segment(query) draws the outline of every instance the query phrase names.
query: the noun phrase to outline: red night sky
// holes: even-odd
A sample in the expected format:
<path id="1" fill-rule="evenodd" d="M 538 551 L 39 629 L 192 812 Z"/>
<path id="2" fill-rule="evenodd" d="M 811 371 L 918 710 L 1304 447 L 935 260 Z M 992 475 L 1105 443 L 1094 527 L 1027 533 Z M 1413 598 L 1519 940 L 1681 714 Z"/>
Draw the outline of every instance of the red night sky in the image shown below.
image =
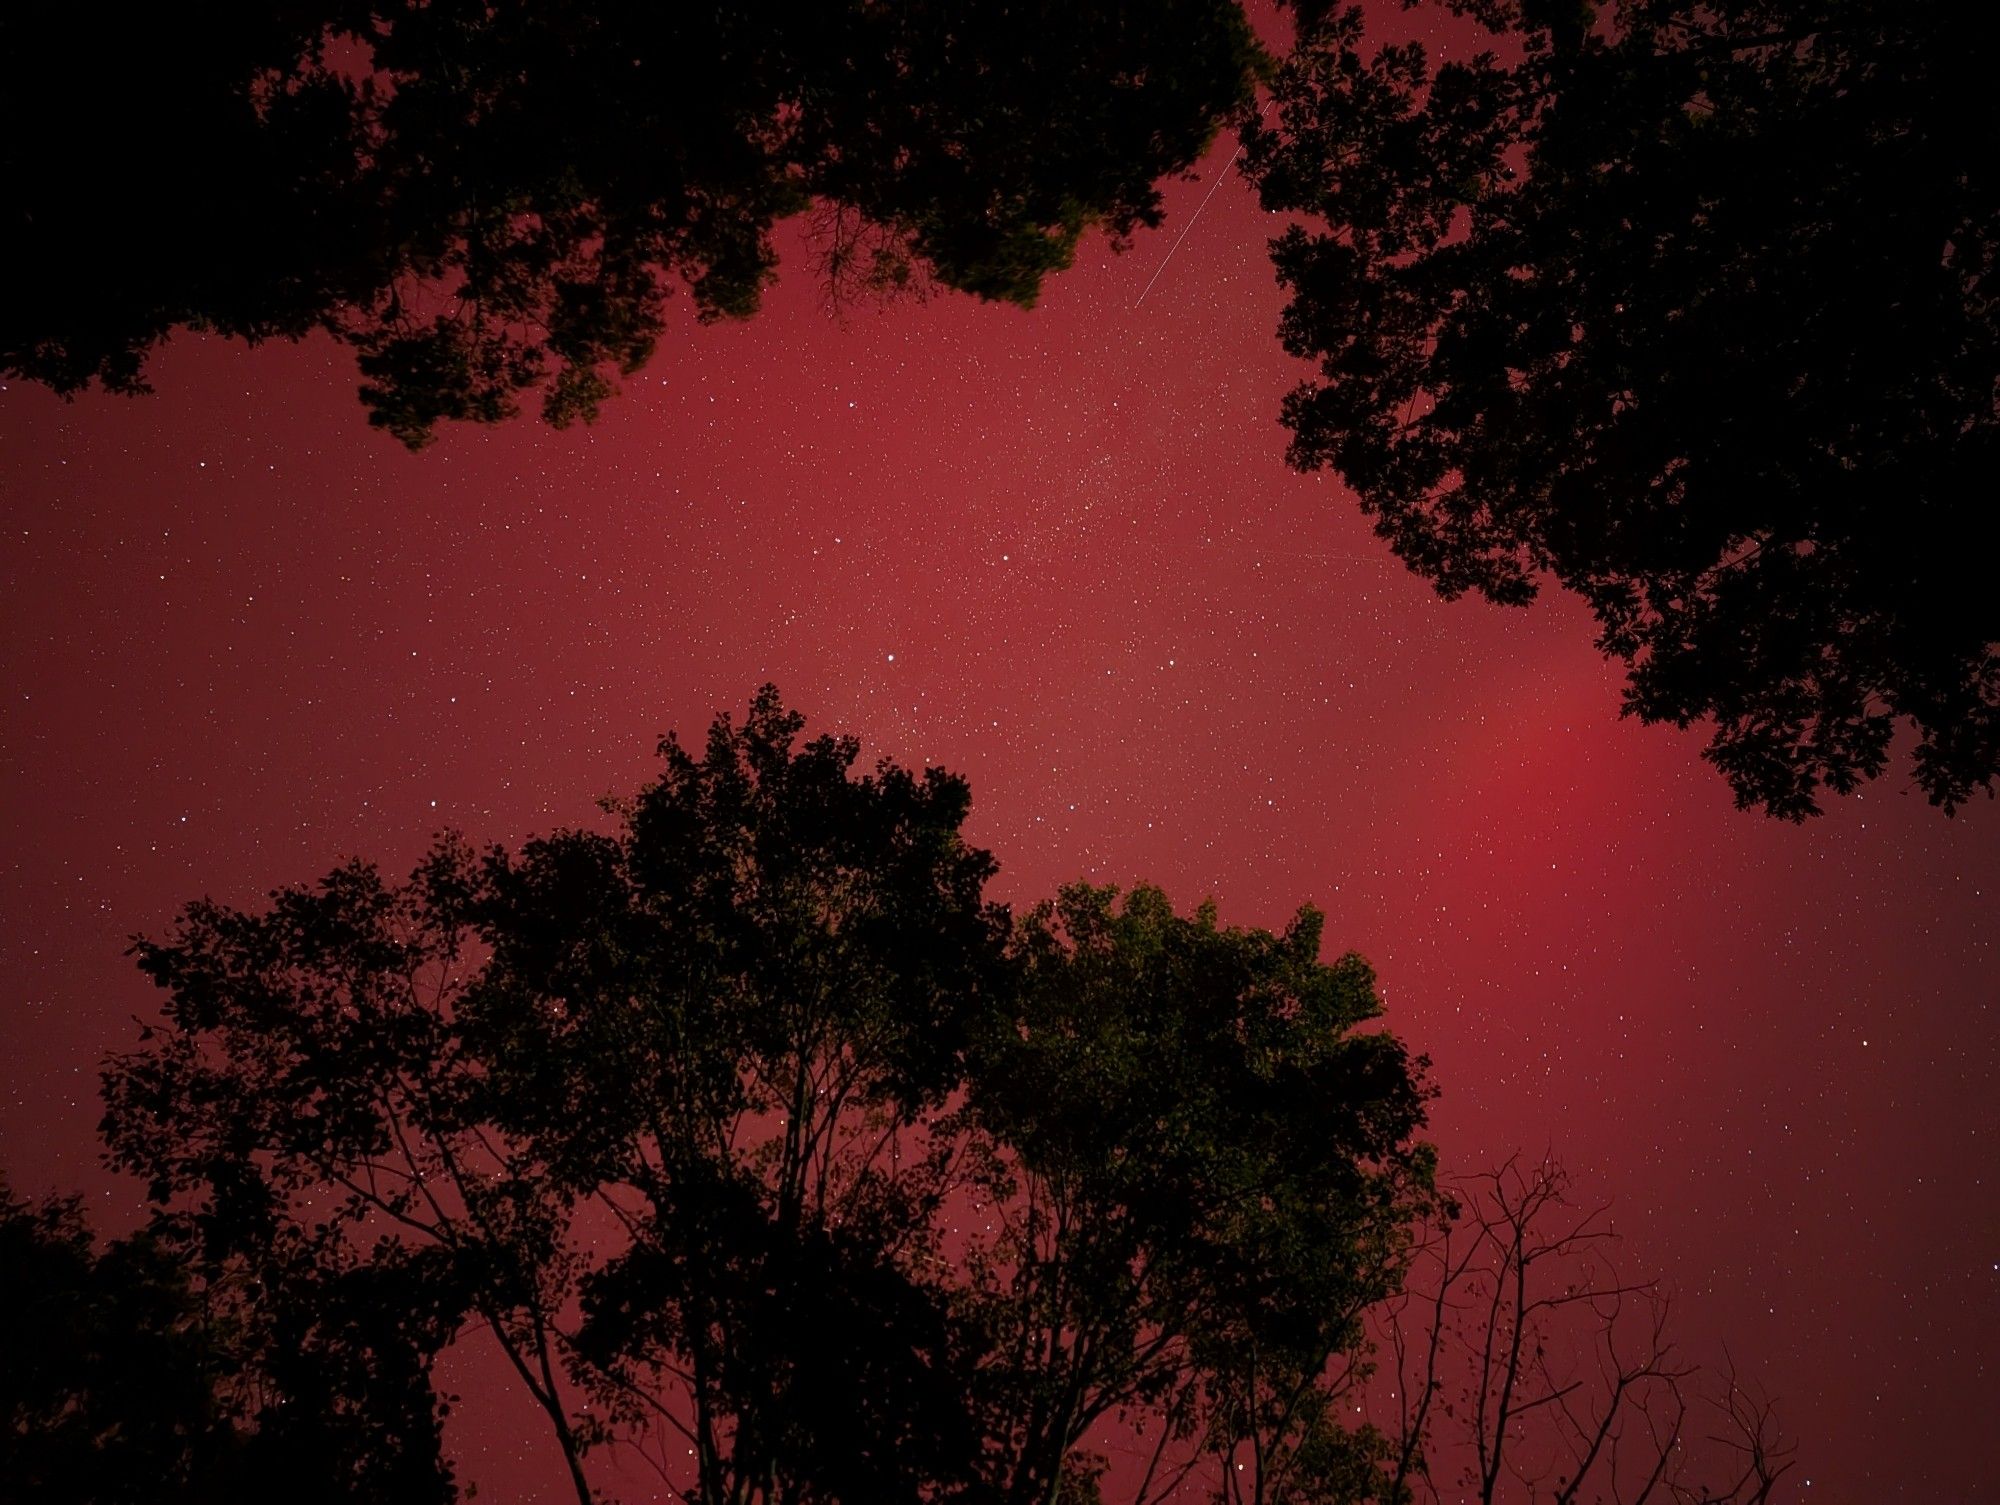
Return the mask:
<path id="1" fill-rule="evenodd" d="M 1265 219 L 1225 163 L 1227 144 L 1169 196 L 1170 225 L 1122 257 L 1095 245 L 1032 314 L 949 296 L 829 319 L 799 259 L 752 324 L 682 332 L 591 430 L 455 429 L 418 457 L 365 428 L 349 356 L 325 343 L 254 350 L 183 337 L 154 360 L 157 397 L 64 403 L 20 383 L 0 394 L 4 710 L 0 710 L 0 954 L 9 1042 L 0 1069 L 0 1157 L 20 1191 L 89 1187 L 108 1227 L 130 1221 L 138 1197 L 95 1165 L 95 1064 L 154 1003 L 121 951 L 198 894 L 242 904 L 358 853 L 404 870 L 441 826 L 500 841 L 595 818 L 593 798 L 647 779 L 659 733 L 693 734 L 770 679 L 820 727 L 855 731 L 871 754 L 962 770 L 976 793 L 971 835 L 1001 858 L 1000 898 L 1031 901 L 1069 878 L 1158 881 L 1185 906 L 1212 894 L 1233 923 L 1277 925 L 1305 899 L 1327 910 L 1330 946 L 1363 950 L 1380 968 L 1394 1026 L 1436 1060 L 1435 1135 L 1451 1167 L 1552 1147 L 1592 1198 L 1614 1199 L 1629 1263 L 1669 1278 L 1689 1355 L 1731 1354 L 1777 1396 L 1802 1450 L 1795 1500 L 1998 1500 L 1989 1447 L 2000 1381 L 1999 807 L 1941 817 L 1896 772 L 1802 829 L 1737 812 L 1692 735 L 1620 721 L 1618 683 L 1573 601 L 1518 612 L 1438 601 L 1379 545 L 1336 480 L 1289 473 L 1275 409 L 1297 372 L 1278 348 Z M 546 1466 L 531 1435 L 490 1422 L 455 1433 L 484 1501 L 529 1499 Z M 1143 301 L 1139 295 L 1212 183 L 1219 188 Z"/>

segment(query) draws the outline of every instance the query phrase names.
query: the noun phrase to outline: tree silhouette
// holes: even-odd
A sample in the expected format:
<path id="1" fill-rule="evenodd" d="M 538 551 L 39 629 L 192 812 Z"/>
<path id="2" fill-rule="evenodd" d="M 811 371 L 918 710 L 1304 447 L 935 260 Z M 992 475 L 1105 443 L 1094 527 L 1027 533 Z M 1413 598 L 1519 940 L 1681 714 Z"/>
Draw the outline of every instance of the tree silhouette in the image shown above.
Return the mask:
<path id="1" fill-rule="evenodd" d="M 767 688 L 740 726 L 719 719 L 699 754 L 666 740 L 660 779 L 610 813 L 614 832 L 564 831 L 512 853 L 443 840 L 403 886 L 354 864 L 253 914 L 202 902 L 137 957 L 169 994 L 165 1020 L 107 1069 L 105 1134 L 115 1162 L 141 1174 L 201 1290 L 237 1293 L 258 1354 L 301 1356 L 274 1384 L 321 1378 L 304 1414 L 381 1418 L 377 1456 L 409 1454 L 440 1413 L 429 1361 L 460 1329 L 483 1328 L 542 1410 L 580 1505 L 590 1501 L 592 1452 L 623 1446 L 700 1505 L 948 1500 L 1047 1505 L 1094 1492 L 1093 1431 L 1121 1416 L 1150 1425 L 1162 1448 L 1152 1487 L 1247 1448 L 1365 1475 L 1378 1450 L 1331 1420 L 1323 1373 L 1360 1343 L 1359 1310 L 1394 1288 L 1406 1227 L 1429 1206 L 1421 1066 L 1378 1027 L 1371 974 L 1356 957 L 1323 965 L 1312 911 L 1281 936 L 1175 915 L 1163 894 L 1077 888 L 1017 919 L 984 899 L 993 860 L 960 837 L 969 797 L 961 779 L 884 764 L 861 776 L 852 739 L 799 740 L 802 724 Z"/>
<path id="2" fill-rule="evenodd" d="M 281 1497 L 321 1505 L 415 1505 L 454 1498 L 453 1474 L 440 1453 L 442 1403 L 430 1386 L 426 1360 L 450 1330 L 415 1331 L 402 1272 L 391 1261 L 374 1270 L 323 1270 L 309 1284 L 202 1279 L 183 1224 L 171 1218 L 98 1251 L 75 1198 L 27 1204 L 0 1190 L 0 1282 L 18 1298 L 0 1335 L 0 1468 L 8 1499 L 26 1505 L 245 1505 Z"/>
<path id="3" fill-rule="evenodd" d="M 1392 1034 L 1357 1029 L 1380 1014 L 1370 968 L 1356 955 L 1320 962 L 1321 916 L 1306 908 L 1283 934 L 1220 928 L 1212 905 L 1178 917 L 1161 891 L 1142 886 L 1117 905 L 1114 892 L 1079 885 L 1024 917 L 1015 933 L 1020 991 L 977 1050 L 966 1117 L 992 1149 L 980 1186 L 992 1231 L 967 1240 L 973 1309 L 988 1357 L 978 1371 L 999 1501 L 1027 1505 L 1095 1492 L 1094 1463 L 1079 1445 L 1109 1413 L 1142 1419 L 1148 1458 L 1130 1505 L 1168 1500 L 1193 1474 L 1229 1503 L 1358 1498 L 1324 1488 L 1335 1463 L 1351 1478 L 1368 1477 L 1374 1441 L 1331 1425 L 1330 1402 L 1360 1348 L 1360 1313 L 1398 1287 L 1405 1228 L 1428 1207 L 1433 1155 L 1412 1137 L 1424 1122 L 1422 1070 Z"/>
<path id="4" fill-rule="evenodd" d="M 1989 10 L 1879 0 L 1616 0 L 1439 0 L 1494 33 L 1493 50 L 1433 68 L 1421 44 L 1367 48 L 1359 9 L 1300 5 L 1298 46 L 1277 75 L 1272 123 L 1248 122 L 1246 163 L 1267 207 L 1311 216 L 1274 241 L 1286 349 L 1319 365 L 1283 406 L 1295 466 L 1337 468 L 1398 554 L 1448 597 L 1476 590 L 1503 604 L 1529 601 L 1543 572 L 1580 594 L 1597 614 L 1601 647 L 1630 666 L 1626 711 L 1652 721 L 1713 724 L 1708 753 L 1745 806 L 1798 820 L 1885 769 L 1897 725 L 1913 727 L 1915 782 L 1949 812 L 2000 769 L 2000 607 L 1975 538 L 1996 456 L 2000 318 L 1991 290 L 2000 225 L 1995 126 L 1978 66 L 1995 37 Z"/>
<path id="5" fill-rule="evenodd" d="M 234 1432 L 211 1377 L 215 1357 L 183 1271 L 155 1241 L 142 1238 L 97 1253 L 77 1199 L 28 1204 L 0 1186 L 0 1281 L 15 1298 L 7 1322 L 0 1327 L 0 1466 L 10 1497 L 27 1505 L 192 1499 L 194 1486 L 213 1474 L 216 1459 L 232 1451 Z"/>
<path id="6" fill-rule="evenodd" d="M 517 862 L 491 853 L 477 876 L 476 922 L 491 959 L 465 1001 L 464 1031 L 496 1082 L 494 1129 L 539 1166 L 564 1202 L 607 1212 L 617 1232 L 577 1281 L 584 1320 L 570 1337 L 574 1374 L 605 1416 L 695 1462 L 694 1478 L 662 1468 L 705 1501 L 915 1498 L 965 1482 L 976 1442 L 958 1405 L 942 1293 L 925 1278 L 950 1160 L 922 1150 L 925 1121 L 960 1080 L 968 1035 L 998 984 L 1005 919 L 982 898 L 993 861 L 958 836 L 969 802 L 964 782 L 933 768 L 919 776 L 890 764 L 851 779 L 859 744 L 830 736 L 793 748 L 803 722 L 766 689 L 740 729 L 718 721 L 700 759 L 668 740 L 662 779 L 625 808 L 622 840 L 573 832 L 529 847 Z"/>
<path id="7" fill-rule="evenodd" d="M 946 286 L 1027 306 L 1094 222 L 1119 237 L 1161 218 L 1157 178 L 1186 169 L 1247 91 L 1261 56 L 1235 0 L 1160 0 L 1139 4 L 870 3 L 661 5 L 618 0 L 590 4 L 230 4 L 142 12 L 96 5 L 10 7 L 0 22 L 0 82 L 24 128 L 0 148 L 15 290 L 0 321 L 0 369 L 73 393 L 89 385 L 143 392 L 145 354 L 176 327 L 262 340 L 326 331 L 358 350 L 370 420 L 415 447 L 444 419 L 499 421 L 532 389 L 553 425 L 584 419 L 654 352 L 672 287 L 685 285 L 700 319 L 750 316 L 775 269 L 774 224 L 819 204 L 826 270 L 837 284 L 897 287 L 921 270 Z"/>
<path id="8" fill-rule="evenodd" d="M 1531 1164 L 1517 1159 L 1449 1186 L 1408 1257 L 1403 1287 L 1370 1313 L 1371 1330 L 1386 1359 L 1374 1397 L 1385 1420 L 1384 1500 L 1394 1505 L 1437 1505 L 1450 1499 L 1487 1505 L 1546 1497 L 1559 1505 L 1585 1500 L 1615 1505 L 1765 1505 L 1793 1463 L 1794 1449 L 1779 1435 L 1773 1407 L 1728 1368 L 1717 1385 L 1674 1351 L 1668 1299 L 1656 1282 L 1632 1280 L 1616 1268 L 1616 1236 L 1605 1209 L 1576 1206 L 1567 1174 L 1550 1158 Z"/>

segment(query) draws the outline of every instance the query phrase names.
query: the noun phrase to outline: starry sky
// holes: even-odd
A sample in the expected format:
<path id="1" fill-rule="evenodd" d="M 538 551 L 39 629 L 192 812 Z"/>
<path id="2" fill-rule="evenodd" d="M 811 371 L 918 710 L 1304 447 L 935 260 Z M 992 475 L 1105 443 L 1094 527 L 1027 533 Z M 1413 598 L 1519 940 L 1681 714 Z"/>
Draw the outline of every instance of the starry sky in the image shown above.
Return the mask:
<path id="1" fill-rule="evenodd" d="M 798 252 L 754 323 L 679 330 L 592 429 L 453 429 L 417 457 L 365 427 L 350 356 L 326 343 L 255 349 L 184 336 L 154 359 L 155 397 L 64 402 L 19 383 L 0 393 L 0 1009 L 0 1159 L 21 1191 L 86 1188 L 109 1228 L 133 1218 L 138 1197 L 95 1164 L 95 1065 L 154 1004 L 122 949 L 197 895 L 242 904 L 356 854 L 405 870 L 440 827 L 500 841 L 595 819 L 593 799 L 646 780 L 660 733 L 694 735 L 769 679 L 820 728 L 858 733 L 867 754 L 954 767 L 973 782 L 971 836 L 1000 857 L 997 897 L 1028 903 L 1070 879 L 1159 882 L 1184 906 L 1212 894 L 1229 922 L 1277 926 L 1306 899 L 1327 911 L 1329 949 L 1359 949 L 1379 967 L 1393 1026 L 1435 1060 L 1434 1136 L 1451 1168 L 1552 1148 L 1591 1200 L 1612 1200 L 1628 1266 L 1667 1278 L 1688 1356 L 1734 1359 L 1776 1396 L 1802 1451 L 1793 1499 L 1999 1501 L 1986 1432 L 2000 1403 L 2000 839 L 2000 810 L 1985 801 L 1947 821 L 1897 771 L 1802 829 L 1735 811 L 1692 734 L 1626 723 L 1581 609 L 1555 598 L 1524 612 L 1437 600 L 1377 543 L 1336 479 L 1287 471 L 1276 403 L 1299 373 L 1277 347 L 1267 219 L 1228 165 L 1228 140 L 1169 195 L 1170 223 L 1121 257 L 1093 244 L 1032 313 L 946 296 L 829 316 Z M 544 1468 L 529 1430 L 463 1421 L 454 1435 L 484 1500 L 527 1500 Z M 478 1355 L 457 1357 L 455 1379 L 483 1385 Z"/>

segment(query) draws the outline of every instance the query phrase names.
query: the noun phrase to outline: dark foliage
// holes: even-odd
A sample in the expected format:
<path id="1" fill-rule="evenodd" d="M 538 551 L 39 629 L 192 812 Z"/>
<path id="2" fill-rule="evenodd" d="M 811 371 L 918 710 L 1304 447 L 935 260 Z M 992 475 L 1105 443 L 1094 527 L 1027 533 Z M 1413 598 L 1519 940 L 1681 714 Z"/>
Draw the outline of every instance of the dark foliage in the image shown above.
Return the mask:
<path id="1" fill-rule="evenodd" d="M 983 1185 L 1000 1227 L 967 1249 L 985 1358 L 978 1379 L 996 1449 L 995 1493 L 1010 1505 L 1038 1505 L 1073 1490 L 1080 1442 L 1110 1413 L 1140 1417 L 1156 1451 L 1132 1505 L 1172 1498 L 1188 1467 L 1206 1465 L 1218 1501 L 1282 1504 L 1362 1499 L 1373 1477 L 1377 1438 L 1333 1421 L 1336 1399 L 1356 1373 L 1360 1313 L 1397 1288 L 1409 1221 L 1429 1206 L 1432 1152 L 1412 1139 L 1424 1122 L 1423 1068 L 1391 1034 L 1358 1028 L 1380 1014 L 1372 970 L 1356 955 L 1322 964 L 1320 915 L 1304 908 L 1284 934 L 1220 927 L 1212 906 L 1178 917 L 1160 890 L 1140 887 L 1119 904 L 1114 892 L 1079 885 L 1022 919 L 1013 939 L 1021 986 L 976 1052 L 966 1117 L 993 1141 L 993 1172 Z"/>
<path id="2" fill-rule="evenodd" d="M 1395 1288 L 1409 1226 L 1430 1204 L 1420 1065 L 1378 1029 L 1371 975 L 1356 958 L 1324 966 L 1310 911 L 1282 937 L 1175 915 L 1162 894 L 1076 889 L 1018 921 L 983 898 L 993 859 L 962 841 L 967 787 L 941 770 L 856 772 L 853 740 L 798 740 L 802 722 L 766 690 L 740 726 L 720 719 L 699 754 L 667 741 L 661 779 L 612 813 L 614 832 L 564 831 L 512 853 L 443 841 L 405 886 L 353 865 L 254 914 L 200 903 L 139 961 L 170 993 L 165 1022 L 107 1070 L 105 1133 L 116 1163 L 143 1175 L 202 1292 L 227 1293 L 258 1367 L 318 1437 L 366 1424 L 355 1468 L 419 1458 L 436 1437 L 429 1359 L 461 1326 L 485 1329 L 541 1409 L 582 1505 L 595 1449 L 628 1447 L 699 1504 L 1086 1500 L 1097 1486 L 1088 1434 L 1116 1416 L 1150 1430 L 1165 1458 L 1137 1497 L 1158 1505 L 1195 1466 L 1222 1476 L 1250 1441 L 1271 1464 L 1270 1499 L 1338 1478 L 1353 1497 L 1375 1476 L 1380 1440 L 1335 1421 L 1336 1355 L 1354 1372 L 1361 1308 Z M 369 1498 L 376 1474 L 331 1473 L 338 1498 Z"/>
<path id="3" fill-rule="evenodd" d="M 1885 769 L 1898 725 L 1915 729 L 1915 782 L 1949 812 L 2000 771 L 2000 606 L 1978 538 L 1996 460 L 2000 319 L 1992 285 L 2000 239 L 2000 125 L 1983 72 L 1996 38 L 1991 8 L 1896 0 L 1439 0 L 1494 31 L 1493 51 L 1433 68 L 1420 44 L 1369 49 L 1358 10 L 1302 7 L 1299 45 L 1276 79 L 1273 123 L 1250 126 L 1247 163 L 1267 206 L 1313 217 L 1275 241 L 1286 348 L 1320 366 L 1285 402 L 1294 465 L 1337 468 L 1398 554 L 1443 592 L 1525 603 L 1543 571 L 1583 596 L 1598 616 L 1602 648 L 1631 666 L 1626 710 L 1649 720 L 1714 726 L 1708 754 L 1744 804 L 1797 820 Z"/>
<path id="4" fill-rule="evenodd" d="M 187 1500 L 233 1451 L 234 1431 L 215 1387 L 217 1366 L 196 1296 L 180 1267 L 156 1241 L 140 1238 L 98 1253 L 76 1200 L 30 1205 L 0 1191 L 0 1286 L 10 1293 L 12 1310 L 0 1330 L 0 1471 L 9 1499 L 35 1505 Z"/>
<path id="5" fill-rule="evenodd" d="M 1119 236 L 1160 219 L 1157 178 L 1187 168 L 1247 91 L 1260 55 L 1234 0 L 1155 0 L 1151 3 L 713 3 L 315 3 L 180 6 L 16 5 L 0 16 L 0 86 L 19 125 L 0 149 L 12 286 L 0 324 L 0 368 L 72 393 L 92 383 L 140 392 L 146 353 L 176 327 L 263 340 L 325 330 L 358 349 L 371 421 L 416 447 L 441 419 L 498 421 L 532 389 L 551 424 L 587 419 L 660 340 L 670 290 L 685 285 L 702 319 L 749 316 L 774 271 L 773 225 L 816 206 L 825 270 L 837 288 L 896 288 L 922 272 L 949 287 L 1028 306 L 1093 222 Z"/>
<path id="6" fill-rule="evenodd" d="M 15 1300 L 0 1340 L 0 1473 L 6 1499 L 28 1505 L 244 1505 L 281 1498 L 313 1505 L 415 1505 L 454 1498 L 453 1478 L 440 1453 L 442 1406 L 430 1383 L 428 1357 L 451 1331 L 412 1321 L 406 1273 L 390 1261 L 371 1269 L 320 1273 L 310 1286 L 204 1280 L 174 1219 L 98 1251 L 75 1200 L 31 1204 L 0 1198 L 0 1283 Z"/>

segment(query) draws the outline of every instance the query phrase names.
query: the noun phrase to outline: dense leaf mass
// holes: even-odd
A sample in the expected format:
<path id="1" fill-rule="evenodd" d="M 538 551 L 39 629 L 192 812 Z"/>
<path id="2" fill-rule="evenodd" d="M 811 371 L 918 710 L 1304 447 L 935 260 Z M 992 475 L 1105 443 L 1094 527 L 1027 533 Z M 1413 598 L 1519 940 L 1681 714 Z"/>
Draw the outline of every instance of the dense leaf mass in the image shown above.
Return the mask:
<path id="1" fill-rule="evenodd" d="M 137 1239 L 101 1252 L 94 1249 L 78 1199 L 25 1203 L 0 1184 L 0 1279 L 20 1300 L 0 1332 L 0 1462 L 9 1499 L 32 1505 L 190 1499 L 198 1483 L 211 1482 L 217 1459 L 228 1454 L 234 1436 L 207 1376 L 212 1356 L 196 1318 L 200 1305 L 178 1269 L 150 1239 Z"/>
<path id="2" fill-rule="evenodd" d="M 1095 1493 L 1074 1477 L 1081 1443 L 1113 1412 L 1220 1464 L 1212 1497 L 1229 1505 L 1301 1505 L 1376 1497 L 1380 1437 L 1337 1416 L 1360 1360 L 1362 1313 L 1398 1288 L 1411 1217 L 1430 1204 L 1433 1154 L 1413 1139 L 1424 1123 L 1423 1067 L 1392 1034 L 1364 1027 L 1381 1013 L 1371 968 L 1355 954 L 1321 962 L 1321 916 L 1306 907 L 1283 933 L 1221 927 L 1212 904 L 1179 916 L 1159 889 L 1141 886 L 1127 896 L 1078 884 L 1018 922 L 1013 943 L 1018 991 L 973 1052 L 967 1115 L 997 1152 L 986 1195 L 1001 1215 L 997 1237 L 969 1242 L 970 1306 L 990 1359 L 978 1369 L 974 1392 L 1001 1460 L 999 1498 L 1014 1505 Z M 1128 1497 L 1145 1505 L 1150 1479 Z"/>
<path id="3" fill-rule="evenodd" d="M 186 1222 L 166 1215 L 138 1234 L 96 1248 L 76 1198 L 23 1203 L 0 1186 L 0 1286 L 23 1298 L 0 1331 L 0 1471 L 6 1500 L 24 1505 L 246 1505 L 278 1498 L 322 1505 L 440 1505 L 456 1496 L 455 1482 L 439 1448 L 445 1403 L 431 1384 L 430 1358 L 456 1329 L 409 1262 L 384 1249 L 374 1262 L 270 1260 L 252 1280 L 202 1280 Z"/>
<path id="4" fill-rule="evenodd" d="M 13 286 L 0 322 L 0 368 L 71 393 L 91 384 L 142 391 L 145 354 L 174 328 L 210 329 L 255 340 L 326 330 L 358 349 L 372 421 L 417 446 L 441 419 L 499 420 L 533 389 L 552 424 L 584 419 L 654 352 L 671 288 L 685 285 L 701 318 L 749 316 L 774 271 L 773 225 L 815 207 L 818 241 L 835 289 L 893 288 L 920 274 L 986 298 L 1029 304 L 1093 222 L 1119 236 L 1161 218 L 1156 179 L 1188 167 L 1249 88 L 1260 54 L 1235 0 L 1099 4 L 849 0 L 771 5 L 300 0 L 281 5 L 227 3 L 190 7 L 15 6 L 0 15 L 0 86 L 20 122 L 0 151 Z"/>
<path id="5" fill-rule="evenodd" d="M 1398 554 L 1443 592 L 1525 603 L 1544 572 L 1583 596 L 1598 615 L 1601 647 L 1630 665 L 1627 712 L 1673 724 L 1712 723 L 1708 754 L 1744 804 L 1797 820 L 1885 769 L 1898 725 L 1913 727 L 1915 782 L 1946 811 L 1992 784 L 2000 762 L 2000 602 L 1978 539 L 1995 469 L 2000 323 L 1993 282 L 2000 241 L 2000 123 L 1985 75 L 1996 37 L 1990 9 L 1905 0 L 1442 0 L 1495 32 L 1493 50 L 1434 68 L 1420 44 L 1370 48 L 1358 8 L 1302 7 L 1299 45 L 1277 77 L 1271 123 L 1250 123 L 1247 163 L 1268 208 L 1311 216 L 1274 242 L 1286 348 L 1320 367 L 1284 404 L 1294 465 L 1337 468 Z"/>

